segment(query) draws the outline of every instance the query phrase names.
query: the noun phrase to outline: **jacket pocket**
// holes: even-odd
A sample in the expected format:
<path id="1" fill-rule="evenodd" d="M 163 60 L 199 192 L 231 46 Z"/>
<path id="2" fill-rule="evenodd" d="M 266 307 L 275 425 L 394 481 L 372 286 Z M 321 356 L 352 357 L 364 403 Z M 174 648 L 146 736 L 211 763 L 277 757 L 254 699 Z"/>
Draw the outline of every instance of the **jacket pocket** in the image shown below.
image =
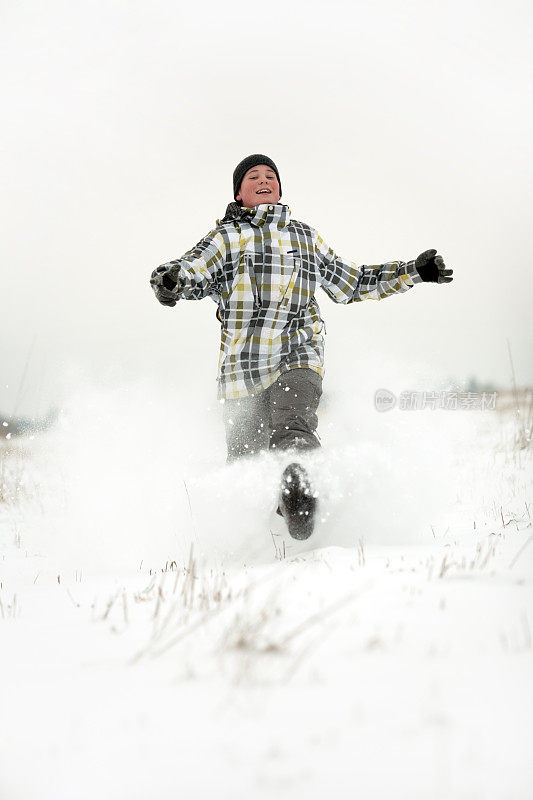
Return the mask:
<path id="1" fill-rule="evenodd" d="M 232 320 L 241 327 L 250 321 L 257 307 L 257 290 L 255 286 L 255 279 L 252 284 L 252 273 L 250 269 L 250 262 L 247 254 L 242 253 L 232 272 L 227 277 L 226 283 L 221 293 L 221 299 L 219 305 L 220 313 L 224 321 Z"/>
<path id="2" fill-rule="evenodd" d="M 249 254 L 245 254 L 245 259 L 249 277 L 253 296 L 253 301 L 254 309 L 261 307 L 261 297 L 259 289 L 257 283 L 253 256 Z"/>
<path id="3" fill-rule="evenodd" d="M 301 261 L 300 257 L 295 257 L 292 259 L 293 263 L 293 268 L 288 282 L 280 298 L 280 304 L 285 308 L 289 303 L 291 301 L 297 279 L 300 271 Z"/>

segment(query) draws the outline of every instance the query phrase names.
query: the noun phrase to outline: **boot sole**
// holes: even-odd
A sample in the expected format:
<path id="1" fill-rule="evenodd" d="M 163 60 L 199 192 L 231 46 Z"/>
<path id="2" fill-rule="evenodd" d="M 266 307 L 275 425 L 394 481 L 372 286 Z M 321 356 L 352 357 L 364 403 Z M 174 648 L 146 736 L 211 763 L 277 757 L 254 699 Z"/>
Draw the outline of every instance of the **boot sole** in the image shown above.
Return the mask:
<path id="1" fill-rule="evenodd" d="M 313 534 L 314 524 L 317 505 L 317 499 L 313 494 L 309 478 L 301 464 L 293 463 L 286 467 L 282 476 L 279 509 L 286 523 L 291 537 L 298 540 L 306 540 Z"/>

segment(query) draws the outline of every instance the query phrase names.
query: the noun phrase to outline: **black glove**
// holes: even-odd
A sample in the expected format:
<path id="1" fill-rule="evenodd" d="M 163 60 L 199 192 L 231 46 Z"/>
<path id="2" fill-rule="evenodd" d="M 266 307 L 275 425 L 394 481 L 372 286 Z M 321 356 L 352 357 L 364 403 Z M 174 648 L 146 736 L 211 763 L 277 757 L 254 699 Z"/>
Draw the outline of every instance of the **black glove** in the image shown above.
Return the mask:
<path id="1" fill-rule="evenodd" d="M 428 282 L 447 283 L 452 281 L 453 269 L 445 269 L 445 264 L 442 256 L 438 255 L 436 249 L 429 249 L 418 256 L 415 262 L 415 267 L 423 281 Z"/>
<path id="2" fill-rule="evenodd" d="M 174 293 L 171 292 L 162 286 L 159 286 L 152 284 L 152 288 L 158 301 L 163 305 L 171 307 L 175 306 L 177 302 L 177 299 Z"/>
<path id="3" fill-rule="evenodd" d="M 151 286 L 162 286 L 169 291 L 173 291 L 176 287 L 178 283 L 178 279 L 173 269 L 164 265 L 161 265 L 153 271 L 150 280 Z"/>
<path id="4" fill-rule="evenodd" d="M 178 285 L 178 280 L 174 278 L 171 268 L 161 265 L 153 271 L 150 279 L 150 283 L 159 302 L 164 305 L 172 307 L 176 305 L 178 298 L 175 293 L 175 290 Z"/>

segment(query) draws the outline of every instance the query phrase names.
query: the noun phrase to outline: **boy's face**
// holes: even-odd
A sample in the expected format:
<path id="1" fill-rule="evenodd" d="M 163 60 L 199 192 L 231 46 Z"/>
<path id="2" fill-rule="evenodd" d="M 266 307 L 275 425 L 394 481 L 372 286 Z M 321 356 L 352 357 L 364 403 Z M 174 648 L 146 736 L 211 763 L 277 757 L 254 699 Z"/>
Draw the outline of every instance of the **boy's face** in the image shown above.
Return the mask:
<path id="1" fill-rule="evenodd" d="M 260 164 L 251 168 L 246 172 L 236 197 L 237 201 L 241 201 L 243 206 L 250 207 L 254 207 L 262 203 L 278 204 L 280 197 L 279 184 L 275 172 L 267 165 Z"/>

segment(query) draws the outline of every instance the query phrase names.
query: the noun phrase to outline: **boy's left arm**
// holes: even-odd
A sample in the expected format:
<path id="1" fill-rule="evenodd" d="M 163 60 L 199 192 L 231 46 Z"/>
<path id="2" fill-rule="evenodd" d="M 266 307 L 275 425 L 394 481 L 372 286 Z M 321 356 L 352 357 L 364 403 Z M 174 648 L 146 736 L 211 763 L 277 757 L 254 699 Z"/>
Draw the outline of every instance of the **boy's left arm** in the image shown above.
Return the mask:
<path id="1" fill-rule="evenodd" d="M 323 240 L 315 230 L 315 249 L 319 265 L 322 287 L 334 302 L 345 304 L 370 299 L 380 300 L 392 294 L 405 292 L 418 282 L 451 282 L 453 270 L 446 270 L 442 256 L 438 256 L 435 249 L 424 251 L 418 258 L 408 262 L 394 261 L 372 266 L 357 266 L 354 262 L 341 259 Z"/>

